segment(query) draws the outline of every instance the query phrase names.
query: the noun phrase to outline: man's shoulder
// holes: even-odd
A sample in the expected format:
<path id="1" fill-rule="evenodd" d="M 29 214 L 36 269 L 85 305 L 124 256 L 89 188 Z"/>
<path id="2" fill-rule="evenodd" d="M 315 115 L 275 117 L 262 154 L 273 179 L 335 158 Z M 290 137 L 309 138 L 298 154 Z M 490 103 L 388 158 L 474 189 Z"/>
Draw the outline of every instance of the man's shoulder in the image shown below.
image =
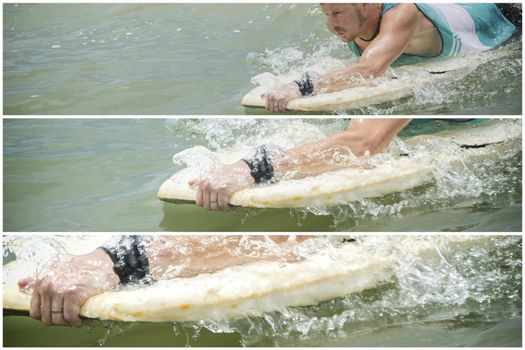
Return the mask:
<path id="1" fill-rule="evenodd" d="M 393 5 L 388 6 L 386 11 L 384 12 L 383 13 L 383 20 L 387 20 L 389 18 L 407 16 L 411 16 L 415 15 L 419 13 L 419 11 L 417 7 L 414 3 L 401 3 Z"/>
<path id="2" fill-rule="evenodd" d="M 393 6 L 391 6 L 387 11 L 383 13 L 381 21 L 381 25 L 398 26 L 402 26 L 409 23 L 413 23 L 418 17 L 422 15 L 414 3 L 400 3 Z"/>

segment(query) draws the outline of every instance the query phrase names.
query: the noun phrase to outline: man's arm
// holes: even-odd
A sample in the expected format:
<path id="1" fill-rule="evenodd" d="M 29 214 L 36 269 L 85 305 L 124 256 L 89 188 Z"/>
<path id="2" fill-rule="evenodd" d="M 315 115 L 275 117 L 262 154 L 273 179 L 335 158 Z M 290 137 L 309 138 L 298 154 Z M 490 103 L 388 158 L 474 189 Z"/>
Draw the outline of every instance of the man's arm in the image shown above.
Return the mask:
<path id="1" fill-rule="evenodd" d="M 309 236 L 297 236 L 296 240 L 288 241 L 288 236 L 146 236 L 142 238 L 144 254 L 148 262 L 150 276 L 156 279 L 172 278 L 178 276 L 186 277 L 206 272 L 212 272 L 231 266 L 262 260 L 273 260 L 282 259 L 288 261 L 298 260 L 294 256 L 281 249 L 285 244 L 292 244 L 309 238 Z M 115 289 L 119 286 L 119 277 L 115 272 L 114 263 L 106 251 L 100 248 L 88 254 L 77 256 L 63 256 L 53 260 L 41 269 L 35 278 L 25 278 L 18 282 L 20 288 L 33 288 L 30 307 L 30 316 L 48 325 L 62 325 L 81 326 L 80 308 L 91 296 Z M 122 258 L 124 262 L 130 259 Z"/>
<path id="2" fill-rule="evenodd" d="M 384 150 L 399 131 L 409 123 L 411 119 L 354 119 L 345 132 L 335 134 L 325 139 L 299 146 L 295 148 L 275 154 L 271 159 L 276 180 L 284 179 L 303 178 L 338 169 L 356 166 L 360 164 L 359 158 L 367 153 L 374 155 Z M 240 161 L 216 170 L 205 179 L 197 179 L 190 181 L 190 185 L 198 186 L 196 204 L 210 210 L 229 210 L 228 201 L 232 194 L 239 190 L 254 185 L 254 180 L 250 174 L 250 170 L 244 161 Z"/>
<path id="3" fill-rule="evenodd" d="M 362 85 L 363 79 L 369 79 L 381 76 L 387 69 L 405 50 L 410 40 L 416 32 L 418 24 L 417 9 L 413 4 L 400 4 L 394 9 L 388 12 L 382 20 L 378 36 L 368 45 L 358 63 L 350 65 L 344 68 L 331 71 L 313 80 L 314 93 L 323 93 L 342 90 L 353 86 Z M 284 112 L 289 101 L 301 97 L 298 85 L 293 82 L 281 86 L 263 96 L 266 100 L 266 108 L 274 112 Z"/>

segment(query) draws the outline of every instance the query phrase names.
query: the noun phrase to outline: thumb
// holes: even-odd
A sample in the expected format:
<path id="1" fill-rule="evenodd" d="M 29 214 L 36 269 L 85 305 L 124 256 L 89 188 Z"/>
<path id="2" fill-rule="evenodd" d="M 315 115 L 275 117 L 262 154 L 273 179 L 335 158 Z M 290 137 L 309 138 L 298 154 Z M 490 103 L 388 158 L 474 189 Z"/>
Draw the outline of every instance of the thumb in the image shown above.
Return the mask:
<path id="1" fill-rule="evenodd" d="M 261 93 L 260 97 L 264 99 L 266 99 L 270 97 L 272 95 L 273 91 L 274 90 L 268 90 L 266 91 L 262 93 Z"/>
<path id="2" fill-rule="evenodd" d="M 188 185 L 191 187 L 198 185 L 200 183 L 200 179 L 193 179 L 188 181 Z"/>
<path id="3" fill-rule="evenodd" d="M 27 278 L 20 279 L 18 282 L 18 287 L 21 289 L 29 288 L 33 286 L 34 282 L 34 279 L 30 277 L 25 277 Z"/>

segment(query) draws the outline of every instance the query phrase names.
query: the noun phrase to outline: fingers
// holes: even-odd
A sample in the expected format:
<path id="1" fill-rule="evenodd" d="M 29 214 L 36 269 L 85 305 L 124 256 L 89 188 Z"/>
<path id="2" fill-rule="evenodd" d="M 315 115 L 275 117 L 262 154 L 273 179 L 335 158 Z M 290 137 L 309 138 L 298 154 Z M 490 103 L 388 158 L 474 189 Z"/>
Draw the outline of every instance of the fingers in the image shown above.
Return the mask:
<path id="1" fill-rule="evenodd" d="M 35 288 L 32 295 L 30 305 L 30 314 L 31 318 L 42 321 L 46 325 L 61 325 L 82 326 L 82 321 L 80 314 L 80 310 L 81 302 L 78 293 L 74 290 L 68 290 L 64 292 L 57 290 L 55 285 L 49 279 L 37 279 L 35 283 Z"/>
<path id="2" fill-rule="evenodd" d="M 197 205 L 199 206 L 203 206 L 203 193 L 201 183 L 203 182 L 199 179 L 193 179 L 189 181 L 188 180 L 188 185 L 191 187 L 197 186 L 196 200 L 195 200 Z"/>
<path id="3" fill-rule="evenodd" d="M 203 190 L 201 186 L 200 185 L 197 191 L 196 199 L 196 203 L 197 205 L 202 207 L 203 205 Z"/>
<path id="4" fill-rule="evenodd" d="M 40 292 L 40 318 L 43 323 L 47 325 L 52 325 L 51 306 L 51 301 L 52 285 L 50 281 L 44 280 L 41 285 Z"/>
<path id="5" fill-rule="evenodd" d="M 196 202 L 197 205 L 202 207 L 207 210 L 216 210 L 229 211 L 230 207 L 228 204 L 230 193 L 226 187 L 223 187 L 217 190 L 210 180 L 203 180 L 197 185 L 199 186 L 197 191 Z"/>
<path id="6" fill-rule="evenodd" d="M 228 211 L 230 210 L 230 207 L 228 203 L 230 195 L 226 188 L 222 187 L 217 193 L 217 197 L 218 205 L 219 210 Z"/>
<path id="7" fill-rule="evenodd" d="M 210 189 L 209 204 L 210 211 L 211 210 L 219 210 L 218 197 L 218 193 L 216 190 L 212 189 Z"/>
<path id="8" fill-rule="evenodd" d="M 40 292 L 35 287 L 35 290 L 33 291 L 30 303 L 30 317 L 34 319 L 40 320 L 41 319 L 40 306 L 41 302 L 40 301 Z M 38 286 L 38 281 L 37 284 Z"/>
<path id="9" fill-rule="evenodd" d="M 274 96 L 270 94 L 267 97 L 265 105 L 266 109 L 267 109 L 272 112 L 279 112 L 278 106 L 279 100 Z"/>
<path id="10" fill-rule="evenodd" d="M 210 191 L 211 191 L 208 180 L 207 182 L 206 180 L 202 185 L 201 183 L 201 187 L 203 187 L 203 207 L 207 210 L 211 209 L 210 208 Z"/>
<path id="11" fill-rule="evenodd" d="M 285 112 L 288 103 L 288 99 L 284 98 L 279 98 L 271 94 L 266 94 L 265 97 L 266 97 L 265 104 L 265 108 L 272 112 Z"/>
<path id="12" fill-rule="evenodd" d="M 72 326 L 78 327 L 82 325 L 82 320 L 80 317 L 80 303 L 78 299 L 78 295 L 74 291 L 68 290 L 65 294 L 63 306 L 63 316 L 66 323 Z"/>
<path id="13" fill-rule="evenodd" d="M 265 108 L 271 111 L 271 109 L 273 105 L 273 96 L 268 94 L 269 95 L 265 95 Z"/>
<path id="14" fill-rule="evenodd" d="M 51 316 L 52 324 L 57 325 L 65 325 L 67 324 L 64 319 L 64 298 L 62 293 L 53 293 L 51 296 Z"/>
<path id="15" fill-rule="evenodd" d="M 287 101 L 283 100 L 285 99 L 280 99 L 278 102 L 278 110 L 279 112 L 283 112 L 286 111 Z"/>
<path id="16" fill-rule="evenodd" d="M 196 197 L 196 203 L 197 205 L 202 207 L 203 205 L 203 189 L 202 182 L 200 181 L 195 183 L 198 185 Z"/>

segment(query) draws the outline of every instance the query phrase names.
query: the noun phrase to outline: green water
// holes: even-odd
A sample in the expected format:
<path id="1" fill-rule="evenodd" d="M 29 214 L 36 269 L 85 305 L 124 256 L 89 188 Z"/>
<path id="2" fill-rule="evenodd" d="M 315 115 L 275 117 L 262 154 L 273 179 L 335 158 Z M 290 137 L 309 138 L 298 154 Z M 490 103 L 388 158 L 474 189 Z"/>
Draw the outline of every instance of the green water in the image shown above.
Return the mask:
<path id="1" fill-rule="evenodd" d="M 102 343 L 106 346 L 151 347 L 196 346 L 217 347 L 242 345 L 240 333 L 217 334 L 204 329 L 197 334 L 192 328 L 175 334 L 172 324 L 149 324 L 115 325 L 113 331 L 102 326 L 91 330 L 60 327 L 47 327 L 29 317 L 13 316 L 4 316 L 4 346 L 44 347 L 48 346 L 91 347 L 98 346 Z M 356 334 L 312 341 L 306 344 L 287 344 L 282 346 L 380 346 L 384 347 L 399 346 L 441 346 L 445 347 L 452 346 L 486 347 L 490 346 L 521 347 L 522 321 L 521 316 L 504 321 L 494 322 L 483 320 L 478 314 L 470 317 L 458 317 L 458 319 L 432 323 L 428 322 L 395 325 Z M 271 342 L 266 344 L 262 342 L 251 346 L 272 346 Z M 29 329 L 32 337 L 26 336 Z"/>
<path id="2" fill-rule="evenodd" d="M 250 77 L 266 71 L 277 73 L 305 69 L 325 57 L 352 60 L 348 49 L 327 31 L 317 4 L 4 4 L 4 114 L 97 115 L 127 114 L 132 115 L 182 115 L 266 113 L 260 110 L 246 110 L 240 106 L 241 96 L 252 88 Z M 510 44 L 514 54 L 482 65 L 466 76 L 432 86 L 422 85 L 417 88 L 415 97 L 393 103 L 350 111 L 356 114 L 457 114 L 486 115 L 521 114 L 522 88 L 521 38 L 517 37 Z"/>
<path id="3" fill-rule="evenodd" d="M 264 140 L 274 141 L 286 148 L 295 143 L 304 143 L 320 132 L 327 134 L 344 129 L 349 123 L 344 119 L 308 120 L 173 119 L 169 120 L 153 119 L 82 119 L 18 120 L 6 119 L 4 123 L 4 177 L 3 222 L 5 231 L 63 231 L 67 232 L 110 231 L 154 232 L 159 231 L 213 231 L 217 232 L 284 231 L 399 231 L 521 231 L 521 143 L 492 162 L 484 163 L 452 178 L 444 177 L 439 182 L 401 193 L 321 210 L 255 209 L 238 209 L 231 212 L 208 212 L 196 206 L 165 203 L 155 197 L 161 183 L 182 166 L 173 164 L 172 155 L 192 145 L 204 145 L 214 150 L 231 148 L 239 142 L 250 145 L 259 144 Z M 479 121 L 463 123 L 440 121 L 423 122 L 415 121 L 403 132 L 401 136 L 469 126 Z"/>
<path id="4" fill-rule="evenodd" d="M 4 346 L 241 346 L 434 346 L 474 346 L 483 347 L 522 346 L 522 238 L 517 235 L 492 237 L 459 249 L 452 244 L 438 244 L 425 258 L 410 256 L 399 256 L 393 266 L 394 278 L 389 282 L 353 295 L 324 302 L 316 306 L 290 308 L 285 313 L 273 312 L 262 316 L 229 321 L 207 321 L 180 323 L 125 323 L 102 321 L 92 321 L 82 328 L 48 327 L 28 317 L 3 314 Z M 376 243 L 381 247 L 388 245 L 382 237 L 376 237 Z M 431 243 L 433 238 L 426 238 Z"/>

